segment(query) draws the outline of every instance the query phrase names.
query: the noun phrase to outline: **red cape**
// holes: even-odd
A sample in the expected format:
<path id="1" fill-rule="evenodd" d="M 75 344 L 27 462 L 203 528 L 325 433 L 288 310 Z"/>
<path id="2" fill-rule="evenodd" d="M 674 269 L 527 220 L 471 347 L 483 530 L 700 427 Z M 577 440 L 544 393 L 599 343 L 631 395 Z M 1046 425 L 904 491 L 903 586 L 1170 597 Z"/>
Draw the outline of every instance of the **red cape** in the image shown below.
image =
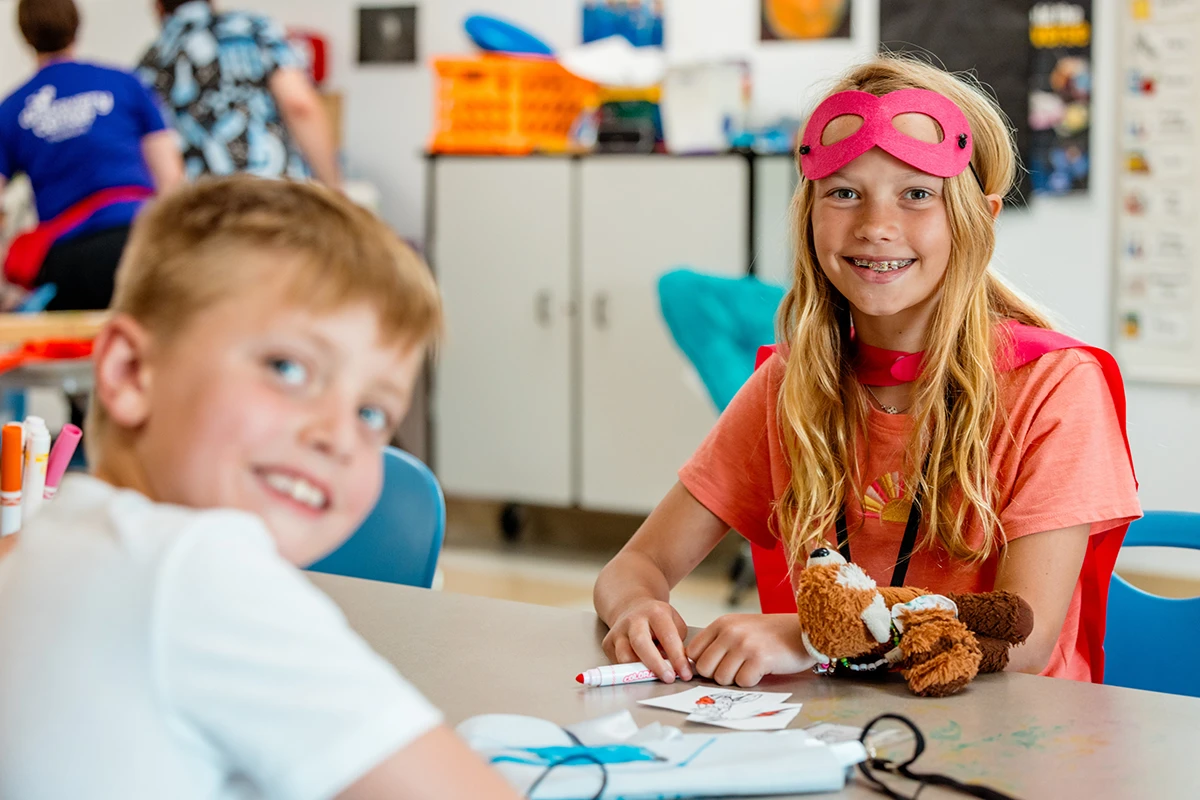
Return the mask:
<path id="1" fill-rule="evenodd" d="M 1089 538 L 1081 574 L 1082 584 L 1080 638 L 1087 648 L 1093 683 L 1102 683 L 1104 659 L 1103 650 L 1108 591 L 1117 556 L 1128 527 L 1126 524 Z M 1011 322 L 1007 324 L 1012 335 L 1012 343 L 997 359 L 998 370 L 1009 371 L 1027 364 L 1048 353 L 1069 348 L 1079 348 L 1094 355 L 1102 367 L 1114 404 L 1132 470 L 1133 466 L 1126 430 L 1126 402 L 1122 379 L 1115 358 L 1105 350 L 1088 345 L 1058 332 Z M 796 604 L 783 547 L 778 544 L 768 549 L 751 542 L 756 579 L 763 613 L 796 613 Z M 756 367 L 761 366 L 777 349 L 773 346 L 760 348 Z"/>

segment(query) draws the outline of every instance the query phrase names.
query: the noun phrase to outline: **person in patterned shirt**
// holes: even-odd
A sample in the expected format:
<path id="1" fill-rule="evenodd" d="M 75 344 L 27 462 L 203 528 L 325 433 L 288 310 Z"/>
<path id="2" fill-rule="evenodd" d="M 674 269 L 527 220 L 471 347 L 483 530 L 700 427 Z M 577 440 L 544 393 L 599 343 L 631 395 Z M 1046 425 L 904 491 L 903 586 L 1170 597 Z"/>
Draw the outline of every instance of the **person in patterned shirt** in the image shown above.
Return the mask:
<path id="1" fill-rule="evenodd" d="M 281 26 L 264 16 L 240 11 L 217 12 L 207 0 L 157 0 L 156 7 L 163 24 L 160 34 L 141 61 L 138 73 L 161 97 L 183 142 L 188 178 L 243 172 L 265 177 L 314 178 L 336 187 L 340 182 L 331 126 L 320 100 L 307 75 L 303 58 L 286 42 Z"/>

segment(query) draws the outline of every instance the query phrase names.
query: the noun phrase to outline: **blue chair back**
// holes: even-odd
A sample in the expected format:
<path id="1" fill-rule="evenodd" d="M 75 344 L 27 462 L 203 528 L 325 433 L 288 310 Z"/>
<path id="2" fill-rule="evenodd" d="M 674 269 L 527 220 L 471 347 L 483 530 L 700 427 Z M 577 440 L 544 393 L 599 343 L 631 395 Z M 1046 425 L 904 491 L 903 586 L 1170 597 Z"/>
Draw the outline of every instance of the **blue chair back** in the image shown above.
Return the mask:
<path id="1" fill-rule="evenodd" d="M 1143 592 L 1114 573 L 1110 582 L 1105 645 L 1105 684 L 1200 697 L 1200 671 L 1195 667 L 1200 661 L 1200 638 L 1194 635 L 1200 628 L 1200 597 L 1182 599 L 1162 597 Z M 1143 518 L 1131 524 L 1123 546 L 1155 546 L 1200 549 L 1200 514 L 1190 512 L 1148 511 Z"/>
<path id="2" fill-rule="evenodd" d="M 437 479 L 425 464 L 407 452 L 389 446 L 384 453 L 384 477 L 381 495 L 375 507 L 357 531 L 338 550 L 308 568 L 318 572 L 431 588 L 445 532 L 445 500 Z"/>

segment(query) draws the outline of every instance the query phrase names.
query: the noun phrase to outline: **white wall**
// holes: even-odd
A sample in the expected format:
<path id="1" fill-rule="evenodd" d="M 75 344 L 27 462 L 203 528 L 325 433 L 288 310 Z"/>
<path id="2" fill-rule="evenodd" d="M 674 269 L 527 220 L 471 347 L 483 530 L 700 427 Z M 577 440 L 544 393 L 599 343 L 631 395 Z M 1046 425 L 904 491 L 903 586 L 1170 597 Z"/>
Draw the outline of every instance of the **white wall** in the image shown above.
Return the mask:
<path id="1" fill-rule="evenodd" d="M 333 57 L 330 85 L 345 92 L 345 132 L 348 175 L 373 181 L 382 191 L 382 214 L 403 234 L 420 240 L 424 231 L 425 172 L 421 155 L 431 123 L 431 77 L 425 63 L 432 54 L 471 51 L 459 23 L 471 11 L 496 13 L 524 23 L 559 48 L 579 42 L 580 0 L 419 0 L 419 55 L 423 64 L 409 67 L 357 67 L 356 4 L 339 0 L 245 0 L 236 6 L 268 13 L 287 24 L 309 25 L 331 37 Z M 1115 106 L 1119 77 L 1116 62 L 1115 3 L 1093 3 L 1096 24 L 1091 193 L 1060 199 L 1037 197 L 1028 210 L 1007 210 L 1001 220 L 997 263 L 1023 289 L 1055 312 L 1069 332 L 1095 343 L 1111 345 L 1112 222 Z M 680 60 L 727 54 L 748 59 L 753 66 L 756 110 L 796 114 L 811 105 L 820 86 L 850 62 L 872 53 L 878 34 L 878 0 L 855 0 L 851 40 L 798 44 L 758 42 L 758 3 L 751 0 L 667 0 L 667 50 Z M 1148 507 L 1200 510 L 1200 492 L 1193 491 L 1190 473 L 1200 451 L 1200 389 L 1130 385 L 1129 426 L 1141 478 L 1143 503 Z M 152 37 L 156 26 L 148 0 L 78 0 L 86 18 L 81 50 L 85 55 L 131 64 Z M 0 0 L 0 90 L 13 87 L 30 71 L 29 61 L 12 27 L 15 0 Z"/>

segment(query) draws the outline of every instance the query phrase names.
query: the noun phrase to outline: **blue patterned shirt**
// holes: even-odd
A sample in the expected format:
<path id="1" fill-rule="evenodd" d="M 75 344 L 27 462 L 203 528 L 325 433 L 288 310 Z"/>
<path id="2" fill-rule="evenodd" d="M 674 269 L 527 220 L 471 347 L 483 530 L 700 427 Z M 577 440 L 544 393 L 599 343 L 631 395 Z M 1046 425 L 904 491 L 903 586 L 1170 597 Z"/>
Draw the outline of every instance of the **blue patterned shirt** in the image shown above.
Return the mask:
<path id="1" fill-rule="evenodd" d="M 208 2 L 197 0 L 180 6 L 163 24 L 161 33 L 142 60 L 137 74 L 160 95 L 183 141 L 185 165 L 190 179 L 207 174 L 224 175 L 240 171 L 266 177 L 308 177 L 309 171 L 284 126 L 267 83 L 278 68 L 304 68 L 303 58 L 287 43 L 281 26 L 264 17 L 244 12 L 214 13 Z"/>

